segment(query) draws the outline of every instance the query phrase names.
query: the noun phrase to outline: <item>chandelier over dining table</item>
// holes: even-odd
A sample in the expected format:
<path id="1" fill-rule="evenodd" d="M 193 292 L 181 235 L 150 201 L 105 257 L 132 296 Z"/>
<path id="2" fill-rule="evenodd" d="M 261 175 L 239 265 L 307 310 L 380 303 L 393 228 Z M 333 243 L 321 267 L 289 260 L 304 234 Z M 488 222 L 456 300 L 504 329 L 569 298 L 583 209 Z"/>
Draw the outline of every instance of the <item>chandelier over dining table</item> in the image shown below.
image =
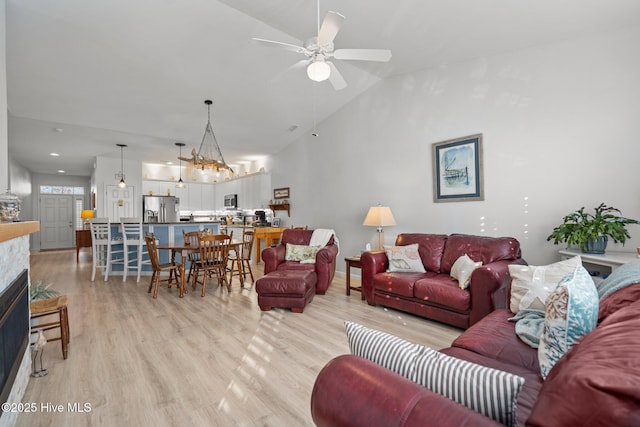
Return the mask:
<path id="1" fill-rule="evenodd" d="M 196 153 L 195 147 L 191 153 L 191 157 L 179 157 L 180 160 L 187 162 L 187 174 L 190 175 L 193 169 L 204 171 L 211 170 L 209 171 L 220 172 L 228 171 L 233 175 L 233 170 L 225 161 L 212 128 L 210 116 L 210 110 L 212 103 L 211 99 L 203 101 L 207 105 L 208 113 L 208 119 L 200 147 Z"/>

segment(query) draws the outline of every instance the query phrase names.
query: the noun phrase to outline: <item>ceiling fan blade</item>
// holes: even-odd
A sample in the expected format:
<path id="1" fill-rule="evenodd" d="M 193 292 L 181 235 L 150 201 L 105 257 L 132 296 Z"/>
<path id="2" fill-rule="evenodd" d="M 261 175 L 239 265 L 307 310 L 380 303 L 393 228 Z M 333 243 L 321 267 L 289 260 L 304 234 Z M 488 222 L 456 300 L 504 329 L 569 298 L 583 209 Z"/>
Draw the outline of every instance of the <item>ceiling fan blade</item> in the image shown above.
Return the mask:
<path id="1" fill-rule="evenodd" d="M 326 46 L 332 44 L 345 18 L 345 17 L 337 12 L 329 11 L 325 16 L 319 31 L 318 38 L 318 46 Z"/>
<path id="2" fill-rule="evenodd" d="M 335 90 L 339 90 L 343 89 L 348 85 L 341 74 L 332 62 L 326 61 L 329 66 L 331 70 L 330 77 L 329 75 L 329 80 L 333 86 Z"/>
<path id="3" fill-rule="evenodd" d="M 338 49 L 333 52 L 334 58 L 342 60 L 359 60 L 370 61 L 387 62 L 391 59 L 392 55 L 390 50 L 382 49 Z"/>
<path id="4" fill-rule="evenodd" d="M 287 71 L 304 68 L 305 67 L 309 65 L 311 61 L 311 59 L 303 59 L 290 66 L 287 70 Z"/>
<path id="5" fill-rule="evenodd" d="M 258 38 L 252 38 L 251 40 L 263 46 L 268 47 L 273 47 L 280 48 L 298 53 L 304 54 L 311 57 L 312 53 L 309 50 L 302 46 L 299 46 L 287 43 L 269 40 Z"/>

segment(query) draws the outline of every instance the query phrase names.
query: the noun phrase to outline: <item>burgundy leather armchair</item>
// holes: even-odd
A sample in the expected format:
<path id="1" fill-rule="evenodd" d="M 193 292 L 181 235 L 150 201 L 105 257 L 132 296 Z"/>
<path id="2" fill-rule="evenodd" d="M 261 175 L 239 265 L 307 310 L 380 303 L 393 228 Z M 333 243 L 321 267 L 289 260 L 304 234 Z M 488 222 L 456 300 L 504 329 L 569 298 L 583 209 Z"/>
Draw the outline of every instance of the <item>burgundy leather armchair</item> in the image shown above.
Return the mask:
<path id="1" fill-rule="evenodd" d="M 308 270 L 315 271 L 317 275 L 316 293 L 321 295 L 325 294 L 335 275 L 336 263 L 336 259 L 338 252 L 338 248 L 332 236 L 326 246 L 317 252 L 315 264 L 303 264 L 297 261 L 285 261 L 286 248 L 286 244 L 305 245 L 309 245 L 314 230 L 288 229 L 283 232 L 282 238 L 280 243 L 274 247 L 264 249 L 261 255 L 264 265 L 264 275 L 276 270 Z"/>

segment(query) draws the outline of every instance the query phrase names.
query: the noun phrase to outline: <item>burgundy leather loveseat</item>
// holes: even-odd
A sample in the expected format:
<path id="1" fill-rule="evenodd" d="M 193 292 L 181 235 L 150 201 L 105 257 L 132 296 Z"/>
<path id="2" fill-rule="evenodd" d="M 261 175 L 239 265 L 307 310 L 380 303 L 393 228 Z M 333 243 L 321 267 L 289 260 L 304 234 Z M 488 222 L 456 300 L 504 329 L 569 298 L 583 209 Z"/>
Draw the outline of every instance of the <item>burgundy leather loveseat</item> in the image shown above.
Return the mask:
<path id="1" fill-rule="evenodd" d="M 640 327 L 640 282 L 623 288 L 600 300 L 598 326 L 570 349 L 554 366 L 545 380 L 540 376 L 537 351 L 522 342 L 515 334 L 515 323 L 507 320 L 514 315 L 507 309 L 499 309 L 493 312 L 461 334 L 443 353 L 482 365 L 516 374 L 526 379 L 518 396 L 516 414 L 518 425 L 536 427 L 608 427 L 613 426 L 628 427 L 640 425 Z M 312 392 L 311 409 L 313 419 L 317 426 L 347 427 L 370 426 L 460 427 L 499 426 L 497 422 L 482 415 L 374 363 L 354 355 L 342 355 L 331 360 L 319 373 Z"/>
<path id="2" fill-rule="evenodd" d="M 495 309 L 507 307 L 507 288 L 511 280 L 507 266 L 512 263 L 527 264 L 521 257 L 520 243 L 514 237 L 491 237 L 456 234 L 448 235 L 415 233 L 397 235 L 396 247 L 418 243 L 420 257 L 427 273 L 386 272 L 389 265 L 388 258 L 384 252 L 366 252 L 361 255 L 362 273 L 362 289 L 369 305 L 381 305 L 408 312 L 465 329 L 477 322 Z M 460 289 L 457 281 L 450 276 L 451 269 L 456 260 L 466 254 L 474 261 L 482 261 L 482 265 L 473 272 L 468 289 Z"/>
<path id="3" fill-rule="evenodd" d="M 297 261 L 285 261 L 286 247 L 286 243 L 297 245 L 309 245 L 311 238 L 313 234 L 313 230 L 292 229 L 286 229 L 283 233 L 280 243 L 274 247 L 264 249 L 261 255 L 264 265 L 264 275 L 276 270 L 306 270 L 315 271 L 317 275 L 316 294 L 324 295 L 332 281 L 335 273 L 338 248 L 334 243 L 334 237 L 330 238 L 326 246 L 318 251 L 316 255 L 315 263 L 301 263 Z"/>

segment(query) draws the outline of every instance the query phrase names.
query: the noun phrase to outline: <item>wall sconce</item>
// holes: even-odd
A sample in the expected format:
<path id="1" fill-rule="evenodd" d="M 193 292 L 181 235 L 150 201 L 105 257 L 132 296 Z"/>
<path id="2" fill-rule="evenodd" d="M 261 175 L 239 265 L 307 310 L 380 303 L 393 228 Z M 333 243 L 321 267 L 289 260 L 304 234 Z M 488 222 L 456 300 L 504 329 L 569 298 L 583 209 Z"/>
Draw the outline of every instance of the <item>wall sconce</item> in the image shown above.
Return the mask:
<path id="1" fill-rule="evenodd" d="M 383 227 L 396 225 L 396 222 L 390 209 L 388 206 L 383 206 L 380 205 L 376 206 L 370 207 L 363 223 L 363 225 L 377 227 L 377 231 L 378 235 L 377 240 L 377 246 L 374 250 L 384 250 L 384 234 Z"/>

